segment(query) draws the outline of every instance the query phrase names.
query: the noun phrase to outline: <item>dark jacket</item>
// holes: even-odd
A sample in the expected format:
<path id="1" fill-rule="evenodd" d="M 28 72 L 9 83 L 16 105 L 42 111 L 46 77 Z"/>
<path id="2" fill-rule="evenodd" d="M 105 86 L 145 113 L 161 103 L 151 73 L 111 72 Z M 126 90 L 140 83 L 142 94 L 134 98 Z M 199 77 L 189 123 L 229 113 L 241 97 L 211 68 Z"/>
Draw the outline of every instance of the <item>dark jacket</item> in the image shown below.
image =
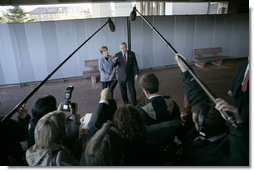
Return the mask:
<path id="1" fill-rule="evenodd" d="M 144 118 L 146 125 L 150 125 L 159 123 L 165 121 L 173 120 L 176 119 L 180 119 L 180 113 L 179 108 L 175 101 L 169 96 L 156 96 L 150 99 L 147 99 L 144 101 L 139 105 L 139 109 L 144 116 Z"/>
<path id="2" fill-rule="evenodd" d="M 118 53 L 114 55 L 119 58 L 118 59 L 115 64 L 115 66 L 118 66 L 118 80 L 121 81 L 126 81 L 126 79 L 133 79 L 135 75 L 139 75 L 139 69 L 136 58 L 135 53 L 131 51 L 127 51 L 128 56 L 127 59 L 127 65 L 125 62 L 123 58 L 122 52 L 118 52 Z"/>
<path id="3" fill-rule="evenodd" d="M 26 161 L 25 160 L 25 154 L 21 146 L 20 142 L 26 140 L 27 136 L 27 127 L 30 119 L 30 115 L 29 115 L 24 119 L 18 118 L 17 120 L 9 119 L 5 120 L 5 121 L 0 123 L 0 134 L 2 138 L 1 137 L 0 146 L 0 165 L 5 166 L 22 166 L 27 165 Z"/>
<path id="4" fill-rule="evenodd" d="M 154 145 L 145 141 L 145 139 L 143 140 L 138 140 L 131 142 L 124 141 L 124 157 L 122 165 L 125 166 L 161 166 L 163 163 L 163 161 L 160 153 L 158 148 Z"/>
<path id="5" fill-rule="evenodd" d="M 96 131 L 100 129 L 104 123 L 108 121 L 111 122 L 112 122 L 113 115 L 117 107 L 115 102 L 114 99 L 110 99 L 108 102 L 108 104 L 103 102 L 104 103 L 99 103 L 97 109 L 96 113 L 92 114 L 91 119 L 88 124 L 88 134 L 87 140 L 89 140 L 96 132 Z"/>
<path id="6" fill-rule="evenodd" d="M 207 166 L 228 165 L 234 165 L 249 166 L 249 138 L 248 133 L 244 128 L 243 130 L 240 124 L 238 129 L 230 126 L 228 132 L 224 135 L 218 135 L 217 137 L 213 137 L 213 140 L 204 138 L 199 136 L 196 130 L 194 129 L 187 135 L 183 141 L 183 157 L 179 165 L 189 165 L 193 166 L 194 165 L 202 166 L 209 165 Z M 183 81 L 187 97 L 191 105 L 192 106 L 205 101 L 208 101 L 208 98 L 202 89 L 192 77 L 189 72 L 185 72 Z"/>
<path id="7" fill-rule="evenodd" d="M 232 80 L 230 89 L 231 89 L 233 97 L 236 98 L 239 96 L 239 88 L 240 88 L 244 78 L 244 73 L 245 75 L 246 68 L 248 64 L 249 63 L 244 63 L 244 64 L 240 66 L 235 74 L 234 79 Z"/>
<path id="8" fill-rule="evenodd" d="M 183 73 L 184 78 L 183 79 L 183 85 L 185 90 L 186 96 L 191 107 L 201 102 L 209 102 L 209 98 L 208 97 L 204 91 L 198 84 L 195 80 L 190 74 L 189 72 L 184 72 L 186 73 Z"/>
<path id="9" fill-rule="evenodd" d="M 104 123 L 109 119 L 113 120 L 112 119 L 112 116 L 109 116 L 109 105 L 105 103 L 99 103 L 97 109 L 96 113 L 94 114 L 92 114 L 91 119 L 88 124 L 88 128 L 93 130 L 97 130 L 96 131 L 100 129 L 103 124 Z"/>
<path id="10" fill-rule="evenodd" d="M 244 93 L 241 89 L 242 85 L 241 85 L 243 81 L 247 65 L 249 64 L 245 63 L 239 68 L 235 74 L 235 76 L 231 84 L 231 87 L 232 95 L 234 99 L 234 104 L 238 109 L 241 117 L 244 122 L 248 123 L 249 121 L 249 87 L 248 90 L 245 92 Z M 247 123 L 247 127 L 249 127 L 248 125 Z"/>

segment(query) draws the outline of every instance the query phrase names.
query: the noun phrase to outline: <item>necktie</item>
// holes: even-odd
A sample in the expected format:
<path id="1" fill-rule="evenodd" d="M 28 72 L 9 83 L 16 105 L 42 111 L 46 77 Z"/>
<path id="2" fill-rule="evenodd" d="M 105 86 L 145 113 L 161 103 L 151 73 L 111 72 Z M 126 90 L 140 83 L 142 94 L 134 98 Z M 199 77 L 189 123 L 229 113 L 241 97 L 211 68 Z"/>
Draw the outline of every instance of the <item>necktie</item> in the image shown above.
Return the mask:
<path id="1" fill-rule="evenodd" d="M 126 64 L 127 63 L 127 59 L 125 53 L 123 53 L 123 57 Z"/>
<path id="2" fill-rule="evenodd" d="M 249 68 L 244 78 L 242 86 L 242 91 L 245 92 L 247 91 L 249 78 Z"/>

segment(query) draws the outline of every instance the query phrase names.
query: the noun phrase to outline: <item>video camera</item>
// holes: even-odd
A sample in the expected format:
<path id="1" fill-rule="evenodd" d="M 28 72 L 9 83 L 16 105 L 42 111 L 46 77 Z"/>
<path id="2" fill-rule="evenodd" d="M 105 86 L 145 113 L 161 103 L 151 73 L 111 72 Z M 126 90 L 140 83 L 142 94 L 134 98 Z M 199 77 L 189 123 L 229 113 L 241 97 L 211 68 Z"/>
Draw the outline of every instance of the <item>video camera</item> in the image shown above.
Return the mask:
<path id="1" fill-rule="evenodd" d="M 70 100 L 72 95 L 72 90 L 73 92 L 74 88 L 73 86 L 68 86 L 66 89 L 65 93 L 64 97 L 65 95 L 65 99 L 64 103 L 61 108 L 62 111 L 66 111 L 70 112 L 70 108 L 71 102 Z"/>

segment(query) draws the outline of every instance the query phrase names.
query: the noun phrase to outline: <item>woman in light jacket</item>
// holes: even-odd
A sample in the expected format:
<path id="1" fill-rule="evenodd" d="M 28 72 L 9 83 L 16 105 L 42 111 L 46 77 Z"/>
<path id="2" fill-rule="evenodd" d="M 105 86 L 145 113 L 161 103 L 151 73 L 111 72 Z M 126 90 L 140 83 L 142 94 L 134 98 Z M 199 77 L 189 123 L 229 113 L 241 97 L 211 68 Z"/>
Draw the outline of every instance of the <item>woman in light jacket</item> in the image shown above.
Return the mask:
<path id="1" fill-rule="evenodd" d="M 102 84 L 102 89 L 109 87 L 115 78 L 115 69 L 113 60 L 112 56 L 110 56 L 108 52 L 108 48 L 105 46 L 103 46 L 100 48 L 100 52 L 103 56 L 99 59 L 99 66 L 100 76 L 100 80 Z"/>

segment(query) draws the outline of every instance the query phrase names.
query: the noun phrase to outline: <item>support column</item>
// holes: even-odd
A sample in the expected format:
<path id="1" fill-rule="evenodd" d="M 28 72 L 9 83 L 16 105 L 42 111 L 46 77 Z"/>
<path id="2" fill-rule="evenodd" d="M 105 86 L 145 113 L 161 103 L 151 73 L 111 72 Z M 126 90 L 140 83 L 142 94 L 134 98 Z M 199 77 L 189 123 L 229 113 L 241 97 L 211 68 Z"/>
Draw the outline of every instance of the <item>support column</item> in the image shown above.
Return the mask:
<path id="1" fill-rule="evenodd" d="M 129 19 L 129 17 L 127 17 L 127 31 L 128 45 L 128 50 L 131 50 L 131 23 Z"/>

